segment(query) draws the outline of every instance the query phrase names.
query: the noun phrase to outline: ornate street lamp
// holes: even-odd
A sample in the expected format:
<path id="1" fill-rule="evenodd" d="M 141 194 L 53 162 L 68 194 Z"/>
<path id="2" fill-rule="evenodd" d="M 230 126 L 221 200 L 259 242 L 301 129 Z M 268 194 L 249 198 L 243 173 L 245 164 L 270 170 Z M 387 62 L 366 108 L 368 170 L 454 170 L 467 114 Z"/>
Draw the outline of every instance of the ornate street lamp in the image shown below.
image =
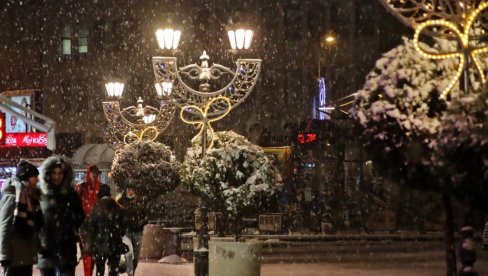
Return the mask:
<path id="1" fill-rule="evenodd" d="M 235 70 L 216 63 L 210 64 L 210 57 L 204 50 L 200 58 L 200 64 L 192 64 L 178 68 L 176 57 L 153 57 L 153 67 L 156 80 L 156 87 L 159 96 L 170 101 L 180 108 L 180 117 L 186 123 L 197 126 L 200 130 L 199 134 L 202 139 L 202 148 L 203 154 L 212 147 L 213 133 L 212 123 L 223 118 L 249 95 L 256 83 L 260 73 L 262 60 L 258 59 L 238 59 L 235 64 Z M 249 49 L 253 36 L 253 30 L 244 28 L 228 29 L 228 36 L 232 52 Z M 220 87 L 213 89 L 212 82 L 222 78 L 228 78 L 228 82 Z M 162 40 L 164 35 L 170 36 L 171 32 L 157 32 L 158 41 Z M 158 43 L 160 48 L 168 50 L 166 42 L 171 43 L 170 39 L 164 39 L 166 44 Z M 198 87 L 194 87 L 189 83 L 199 81 Z M 207 142 L 207 132 L 210 136 Z"/>
<path id="2" fill-rule="evenodd" d="M 205 152 L 213 146 L 214 130 L 210 124 L 223 118 L 248 97 L 255 85 L 260 73 L 262 60 L 258 59 L 237 59 L 234 69 L 215 63 L 210 64 L 210 56 L 204 50 L 200 58 L 200 64 L 194 64 L 178 67 L 177 58 L 173 56 L 167 57 L 153 57 L 153 66 L 156 82 L 157 95 L 170 101 L 180 109 L 180 118 L 184 122 L 198 127 L 202 143 L 202 157 L 207 153 Z M 199 247 L 195 252 L 195 275 L 208 275 L 208 240 L 207 211 L 205 206 L 201 205 L 200 212 L 201 226 L 199 232 Z M 233 28 L 226 28 L 232 54 L 244 50 L 249 50 L 254 34 L 252 30 L 241 26 Z M 181 31 L 177 34 L 171 29 L 156 32 L 159 47 L 164 50 L 176 50 L 181 36 Z M 214 82 L 218 82 L 221 86 L 216 88 Z M 199 82 L 198 88 L 194 83 Z"/>
<path id="3" fill-rule="evenodd" d="M 148 105 L 144 106 L 144 102 L 140 96 L 135 106 L 130 106 L 125 108 L 121 108 L 120 103 L 117 99 L 122 98 L 125 83 L 112 81 L 105 84 L 106 91 L 108 97 L 114 100 L 102 102 L 105 116 L 109 124 L 106 134 L 106 138 L 113 146 L 121 146 L 125 144 L 133 142 L 135 140 L 155 140 L 161 132 L 165 130 L 171 122 L 175 112 L 175 108 L 172 104 L 167 104 L 162 100 L 159 107 L 153 107 Z M 151 131 L 144 131 L 149 129 Z"/>

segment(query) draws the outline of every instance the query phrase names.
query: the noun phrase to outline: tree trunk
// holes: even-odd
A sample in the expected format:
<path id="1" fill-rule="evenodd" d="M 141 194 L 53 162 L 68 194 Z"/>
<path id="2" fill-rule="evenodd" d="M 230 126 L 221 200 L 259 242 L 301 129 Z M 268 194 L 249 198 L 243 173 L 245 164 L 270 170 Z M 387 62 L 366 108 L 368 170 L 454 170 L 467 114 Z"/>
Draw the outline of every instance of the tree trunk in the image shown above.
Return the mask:
<path id="1" fill-rule="evenodd" d="M 442 198 L 444 207 L 445 215 L 445 241 L 446 263 L 446 276 L 457 276 L 457 271 L 456 256 L 454 239 L 453 222 L 452 202 L 450 197 L 446 194 L 443 194 Z"/>

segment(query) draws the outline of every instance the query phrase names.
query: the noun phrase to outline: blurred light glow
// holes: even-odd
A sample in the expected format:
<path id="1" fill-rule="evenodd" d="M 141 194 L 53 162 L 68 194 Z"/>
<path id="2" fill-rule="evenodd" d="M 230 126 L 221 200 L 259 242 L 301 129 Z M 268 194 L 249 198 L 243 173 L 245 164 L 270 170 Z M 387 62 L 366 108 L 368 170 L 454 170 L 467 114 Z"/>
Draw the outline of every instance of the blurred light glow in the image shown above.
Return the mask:
<path id="1" fill-rule="evenodd" d="M 337 39 L 333 36 L 331 35 L 327 35 L 325 39 L 326 43 L 334 43 L 336 40 Z"/>
<path id="2" fill-rule="evenodd" d="M 143 118 L 143 120 L 145 124 L 149 124 L 153 122 L 154 122 L 155 118 L 156 120 L 156 115 L 152 114 L 150 115 L 145 115 Z"/>
<path id="3" fill-rule="evenodd" d="M 155 87 L 157 94 L 159 97 L 166 96 L 170 96 L 172 92 L 173 83 L 170 81 L 165 81 L 161 83 L 155 83 Z"/>

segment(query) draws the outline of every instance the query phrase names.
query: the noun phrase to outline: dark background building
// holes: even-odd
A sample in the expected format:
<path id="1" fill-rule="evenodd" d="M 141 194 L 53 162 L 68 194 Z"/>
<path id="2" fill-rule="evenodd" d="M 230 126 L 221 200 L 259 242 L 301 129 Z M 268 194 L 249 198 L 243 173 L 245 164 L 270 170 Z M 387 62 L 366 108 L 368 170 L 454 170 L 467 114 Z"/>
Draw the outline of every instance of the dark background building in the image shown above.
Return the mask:
<path id="1" fill-rule="evenodd" d="M 155 103 L 154 80 L 150 57 L 163 54 L 157 47 L 154 31 L 159 27 L 171 24 L 180 28 L 183 33 L 180 46 L 179 61 L 185 64 L 197 62 L 202 51 L 207 49 L 212 61 L 229 66 L 233 64 L 224 27 L 231 22 L 249 24 L 255 31 L 252 52 L 244 55 L 263 59 L 263 70 L 256 87 L 249 98 L 226 118 L 216 124 L 216 129 L 231 129 L 248 136 L 251 128 L 267 135 L 277 137 L 287 135 L 285 125 L 298 125 L 313 115 L 313 99 L 317 92 L 317 79 L 319 74 L 327 80 L 329 101 L 352 93 L 362 86 L 365 76 L 381 53 L 395 46 L 408 31 L 398 22 L 376 1 L 356 0 L 352 1 L 332 0 L 328 1 L 308 0 L 230 1 L 166 1 L 92 0 L 86 1 L 49 0 L 1 1 L 0 8 L 0 91 L 27 88 L 41 88 L 44 94 L 44 113 L 58 122 L 58 133 L 81 133 L 83 143 L 103 142 L 102 131 L 106 124 L 100 102 L 105 99 L 104 83 L 113 78 L 122 78 L 126 84 L 123 105 L 133 105 L 138 96 L 142 96 L 146 103 Z M 183 137 L 193 135 L 192 129 L 175 118 L 165 135 Z M 326 34 L 333 34 L 337 39 L 336 44 L 325 47 L 323 41 Z M 184 138 L 174 144 L 177 149 L 184 149 Z"/>
<path id="2" fill-rule="evenodd" d="M 229 45 L 225 29 L 229 23 L 249 24 L 255 32 L 251 51 L 241 56 L 263 59 L 263 67 L 260 78 L 250 97 L 225 118 L 214 125 L 216 130 L 233 130 L 248 137 L 252 141 L 263 146 L 295 146 L 294 161 L 299 170 L 287 180 L 290 184 L 290 197 L 294 193 L 314 197 L 313 201 L 298 202 L 311 214 L 315 213 L 315 223 L 332 223 L 336 229 L 365 228 L 363 205 L 375 206 L 366 196 L 377 197 L 398 192 L 386 191 L 381 179 L 377 180 L 352 131 L 352 124 L 346 119 L 307 123 L 314 114 L 314 100 L 318 93 L 318 78 L 323 77 L 326 83 L 329 103 L 361 89 L 366 76 L 382 53 L 398 45 L 403 35 L 412 35 L 410 31 L 388 13 L 379 2 L 368 0 L 249 0 L 245 1 L 223 0 L 216 1 L 192 0 L 185 1 L 153 0 L 136 1 L 124 0 L 23 0 L 25 1 L 0 1 L 0 91 L 31 88 L 41 89 L 43 96 L 43 112 L 58 122 L 59 152 L 69 155 L 82 144 L 104 143 L 103 131 L 106 125 L 101 103 L 106 97 L 104 84 L 114 78 L 123 79 L 125 84 L 122 106 L 134 105 L 140 95 L 147 104 L 156 105 L 151 57 L 165 54 L 158 48 L 154 33 L 157 28 L 171 25 L 183 31 L 177 59 L 181 66 L 197 62 L 204 49 L 212 61 L 231 67 L 236 57 L 228 53 Z M 195 130 L 182 122 L 176 117 L 161 138 L 182 157 Z M 317 144 L 297 146 L 296 133 L 305 130 L 309 124 L 318 135 Z M 335 43 L 325 43 L 325 36 L 334 36 Z M 307 224 L 314 228 L 313 215 L 309 215 Z M 390 216 L 388 223 L 395 224 L 395 219 Z M 314 165 L 311 170 L 303 166 Z"/>

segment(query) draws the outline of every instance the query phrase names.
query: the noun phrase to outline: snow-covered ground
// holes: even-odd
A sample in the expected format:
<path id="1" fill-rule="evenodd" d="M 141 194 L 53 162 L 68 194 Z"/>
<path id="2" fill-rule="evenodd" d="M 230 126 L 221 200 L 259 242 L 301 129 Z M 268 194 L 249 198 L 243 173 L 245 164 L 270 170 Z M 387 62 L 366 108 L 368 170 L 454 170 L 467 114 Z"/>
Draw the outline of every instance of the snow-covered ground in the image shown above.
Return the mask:
<path id="1" fill-rule="evenodd" d="M 335 255 L 339 258 L 335 260 L 330 259 L 325 262 L 315 263 L 290 263 L 262 264 L 261 276 L 340 276 L 344 275 L 367 276 L 387 275 L 396 276 L 408 276 L 406 275 L 426 276 L 445 275 L 444 252 L 440 249 L 421 252 L 416 253 L 414 257 L 411 253 L 400 252 L 362 253 L 356 254 L 353 259 L 349 250 L 341 258 L 341 252 Z M 169 265 L 152 262 L 141 262 L 136 275 L 153 276 L 193 276 L 193 264 L 175 265 Z M 475 266 L 480 275 L 488 275 L 488 251 L 478 250 L 478 261 Z M 77 268 L 76 275 L 82 275 L 82 267 L 80 264 Z M 34 275 L 39 276 L 39 272 L 35 271 Z"/>

